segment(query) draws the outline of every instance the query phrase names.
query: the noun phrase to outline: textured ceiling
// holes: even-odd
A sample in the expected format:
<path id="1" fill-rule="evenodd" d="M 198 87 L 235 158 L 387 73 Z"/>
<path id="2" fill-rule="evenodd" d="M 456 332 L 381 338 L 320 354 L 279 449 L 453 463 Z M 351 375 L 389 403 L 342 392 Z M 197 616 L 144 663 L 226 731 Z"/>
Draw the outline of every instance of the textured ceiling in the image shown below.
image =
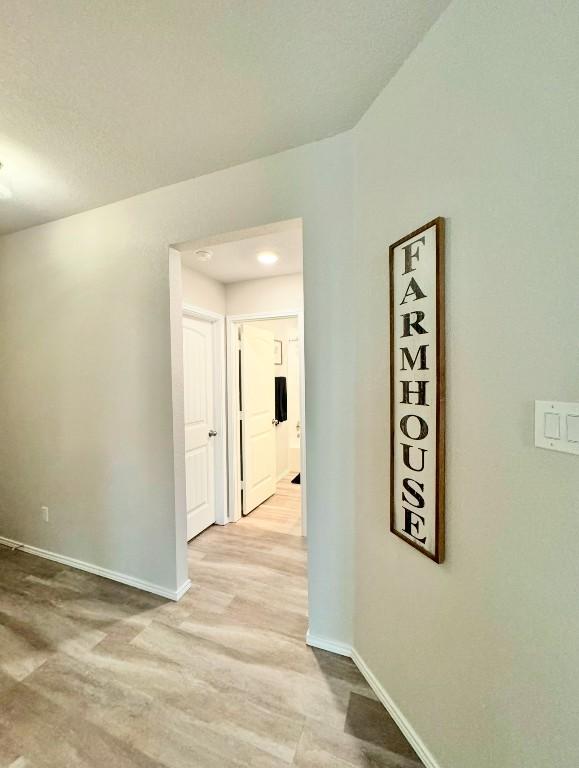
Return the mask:
<path id="1" fill-rule="evenodd" d="M 0 157 L 15 191 L 12 201 L 0 202 L 0 232 L 13 231 L 333 135 L 353 126 L 442 11 L 449 0 L 132 0 L 1 0 L 0 5 Z"/>

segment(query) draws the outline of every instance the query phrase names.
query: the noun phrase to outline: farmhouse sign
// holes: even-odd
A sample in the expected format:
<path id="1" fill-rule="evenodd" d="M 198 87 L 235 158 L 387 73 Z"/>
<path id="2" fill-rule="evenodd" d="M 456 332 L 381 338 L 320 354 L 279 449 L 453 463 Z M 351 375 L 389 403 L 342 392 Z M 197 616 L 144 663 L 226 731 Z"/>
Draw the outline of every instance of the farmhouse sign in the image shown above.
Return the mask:
<path id="1" fill-rule="evenodd" d="M 439 564 L 444 559 L 445 417 L 444 284 L 444 219 L 439 217 L 390 246 L 390 346 L 391 486 L 390 531 Z"/>

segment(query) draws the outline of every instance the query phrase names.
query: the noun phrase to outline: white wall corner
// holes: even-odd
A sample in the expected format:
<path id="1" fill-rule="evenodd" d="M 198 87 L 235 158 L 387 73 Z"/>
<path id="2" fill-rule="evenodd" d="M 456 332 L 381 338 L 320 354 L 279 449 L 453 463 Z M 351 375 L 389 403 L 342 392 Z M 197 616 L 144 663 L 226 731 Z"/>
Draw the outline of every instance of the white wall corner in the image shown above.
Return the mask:
<path id="1" fill-rule="evenodd" d="M 396 723 L 426 768 L 442 768 L 441 764 L 437 761 L 408 720 L 382 685 L 355 648 L 352 648 L 351 657 L 361 673 L 368 683 L 380 701 Z"/>
<path id="2" fill-rule="evenodd" d="M 185 584 L 188 577 L 186 526 L 185 454 L 183 343 L 183 293 L 181 277 L 181 255 L 174 249 L 170 247 L 169 252 L 170 343 L 171 361 L 173 452 L 174 513 L 175 547 L 174 551 L 175 563 L 175 584 Z"/>

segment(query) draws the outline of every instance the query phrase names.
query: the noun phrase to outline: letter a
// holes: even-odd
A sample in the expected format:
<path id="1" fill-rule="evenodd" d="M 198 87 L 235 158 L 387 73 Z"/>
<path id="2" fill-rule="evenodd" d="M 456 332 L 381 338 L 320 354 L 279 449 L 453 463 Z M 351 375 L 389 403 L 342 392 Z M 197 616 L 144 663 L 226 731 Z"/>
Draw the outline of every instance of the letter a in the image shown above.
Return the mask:
<path id="1" fill-rule="evenodd" d="M 426 297 L 426 295 L 422 290 L 415 279 L 412 277 L 405 292 L 403 300 L 399 303 L 402 305 L 405 303 L 409 295 L 414 295 L 414 301 L 421 299 Z"/>

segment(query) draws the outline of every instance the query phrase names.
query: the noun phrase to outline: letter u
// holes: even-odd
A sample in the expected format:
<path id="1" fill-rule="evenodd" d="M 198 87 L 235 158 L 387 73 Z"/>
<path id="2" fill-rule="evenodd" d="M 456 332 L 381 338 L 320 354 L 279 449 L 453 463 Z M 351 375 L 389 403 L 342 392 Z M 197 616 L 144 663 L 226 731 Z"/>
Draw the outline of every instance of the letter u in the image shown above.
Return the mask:
<path id="1" fill-rule="evenodd" d="M 419 472 L 424 471 L 425 457 L 426 449 L 421 448 L 413 446 L 406 444 L 401 444 L 403 448 L 403 460 L 406 467 L 414 471 Z M 421 453 L 421 467 L 416 467 L 412 466 L 410 455 L 411 448 Z"/>

